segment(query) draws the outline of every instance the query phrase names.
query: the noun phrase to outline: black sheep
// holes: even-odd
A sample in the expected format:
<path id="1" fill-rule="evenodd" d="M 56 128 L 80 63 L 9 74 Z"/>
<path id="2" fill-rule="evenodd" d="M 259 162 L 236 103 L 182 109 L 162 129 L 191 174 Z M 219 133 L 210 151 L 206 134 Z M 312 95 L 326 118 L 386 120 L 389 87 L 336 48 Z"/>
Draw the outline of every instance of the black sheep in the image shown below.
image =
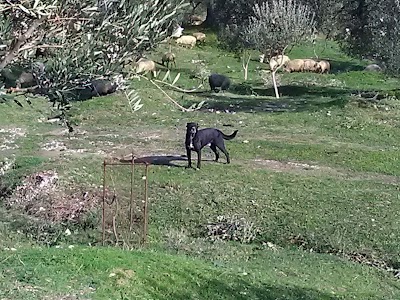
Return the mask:
<path id="1" fill-rule="evenodd" d="M 229 89 L 231 83 L 229 78 L 227 76 L 219 74 L 214 73 L 209 76 L 209 83 L 211 90 L 216 92 L 217 94 L 219 91 L 220 90 L 216 88 L 219 88 L 223 91 Z"/>
<path id="2" fill-rule="evenodd" d="M 110 82 L 112 81 L 101 79 L 97 79 L 99 80 L 92 80 L 91 83 L 91 89 L 93 96 L 102 96 L 113 93 L 115 92 L 117 88 L 117 84 Z"/>

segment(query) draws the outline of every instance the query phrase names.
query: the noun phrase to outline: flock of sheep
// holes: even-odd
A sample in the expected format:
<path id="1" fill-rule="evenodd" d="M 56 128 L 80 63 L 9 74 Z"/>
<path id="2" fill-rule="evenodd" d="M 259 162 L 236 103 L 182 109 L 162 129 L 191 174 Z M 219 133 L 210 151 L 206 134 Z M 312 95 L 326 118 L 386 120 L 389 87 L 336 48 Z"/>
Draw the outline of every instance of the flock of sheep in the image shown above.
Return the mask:
<path id="1" fill-rule="evenodd" d="M 283 55 L 279 55 L 271 58 L 269 63 L 271 72 L 272 71 L 276 70 L 279 66 L 283 66 L 285 71 L 290 73 L 293 72 L 304 72 L 325 73 L 329 73 L 331 67 L 329 62 L 325 60 L 321 60 L 317 61 L 312 59 L 296 59 L 290 60 L 289 56 Z M 260 61 L 264 59 L 261 55 Z"/>
<path id="2" fill-rule="evenodd" d="M 180 36 L 173 35 L 169 38 L 178 37 L 175 41 L 177 45 L 187 47 L 191 49 L 199 42 L 204 42 L 206 38 L 205 34 L 201 32 L 197 32 L 190 35 L 186 35 L 176 34 Z M 155 76 L 156 68 L 156 64 L 153 60 L 146 58 L 140 58 L 135 64 L 134 69 L 134 74 L 138 74 L 151 72 Z M 161 59 L 161 64 L 169 69 L 170 64 L 176 66 L 176 55 L 172 52 L 170 47 L 169 51 L 164 53 Z"/>
<path id="3" fill-rule="evenodd" d="M 325 60 L 303 59 L 295 59 L 291 60 L 287 55 L 279 55 L 272 57 L 269 61 L 270 71 L 276 71 L 282 67 L 287 72 L 304 72 L 325 73 L 329 73 L 331 67 L 329 62 Z M 179 27 L 168 39 L 170 46 L 169 51 L 164 53 L 161 59 L 161 65 L 165 66 L 169 69 L 170 65 L 176 67 L 176 55 L 171 50 L 171 45 L 174 38 L 176 45 L 187 47 L 191 49 L 199 42 L 204 42 L 206 38 L 205 34 L 201 32 L 197 32 L 190 35 L 182 35 L 183 28 Z M 156 62 L 147 58 L 141 58 L 134 64 L 134 74 L 146 74 L 150 72 L 154 76 L 156 76 Z M 231 84 L 229 78 L 224 75 L 218 74 L 212 74 L 209 78 L 210 88 L 215 91 L 222 90 L 227 90 Z M 264 56 L 260 55 L 260 62 L 264 62 Z"/>

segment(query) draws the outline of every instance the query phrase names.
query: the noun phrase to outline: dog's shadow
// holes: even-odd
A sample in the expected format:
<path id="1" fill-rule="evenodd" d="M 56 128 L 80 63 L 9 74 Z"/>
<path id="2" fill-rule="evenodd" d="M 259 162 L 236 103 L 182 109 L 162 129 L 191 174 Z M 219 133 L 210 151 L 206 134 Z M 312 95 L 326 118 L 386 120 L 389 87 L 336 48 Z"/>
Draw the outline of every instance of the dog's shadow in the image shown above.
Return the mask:
<path id="1" fill-rule="evenodd" d="M 134 163 L 139 164 L 159 165 L 175 167 L 186 167 L 183 165 L 181 165 L 173 163 L 173 161 L 187 161 L 187 157 L 182 155 L 181 156 L 175 155 L 157 155 L 153 156 L 147 156 L 136 158 L 134 159 Z M 129 163 L 132 161 L 129 159 L 121 159 L 120 162 Z"/>
<path id="2" fill-rule="evenodd" d="M 176 167 L 185 168 L 186 164 L 182 165 L 174 163 L 172 162 L 175 161 L 182 161 L 187 162 L 187 156 L 185 155 L 156 155 L 154 156 L 147 156 L 136 158 L 134 159 L 134 163 L 137 164 L 159 165 L 165 166 Z M 119 161 L 123 163 L 131 163 L 131 159 L 120 159 Z M 215 162 L 213 159 L 209 159 L 205 158 L 207 159 L 202 159 L 202 161 Z M 198 161 L 195 158 L 194 161 Z"/>

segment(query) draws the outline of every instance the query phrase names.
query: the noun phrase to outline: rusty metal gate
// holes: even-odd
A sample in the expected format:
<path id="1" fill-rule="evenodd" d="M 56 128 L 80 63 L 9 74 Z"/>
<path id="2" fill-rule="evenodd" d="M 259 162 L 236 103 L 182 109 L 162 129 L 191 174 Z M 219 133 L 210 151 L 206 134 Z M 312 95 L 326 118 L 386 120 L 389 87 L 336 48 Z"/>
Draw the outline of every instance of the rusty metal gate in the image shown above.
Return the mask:
<path id="1" fill-rule="evenodd" d="M 103 185 L 102 208 L 102 245 L 109 244 L 126 248 L 132 248 L 138 245 L 143 245 L 147 242 L 148 222 L 148 179 L 149 163 L 136 163 L 136 158 L 133 154 L 129 159 L 105 159 L 103 163 Z"/>

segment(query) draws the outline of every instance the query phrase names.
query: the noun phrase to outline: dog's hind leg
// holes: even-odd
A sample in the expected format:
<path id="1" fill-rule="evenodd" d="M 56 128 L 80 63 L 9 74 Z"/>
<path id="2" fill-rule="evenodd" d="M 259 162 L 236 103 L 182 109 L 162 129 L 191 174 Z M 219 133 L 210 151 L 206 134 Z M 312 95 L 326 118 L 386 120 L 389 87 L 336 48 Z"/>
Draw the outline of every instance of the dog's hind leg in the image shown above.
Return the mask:
<path id="1" fill-rule="evenodd" d="M 217 162 L 219 158 L 219 153 L 217 148 L 215 144 L 213 143 L 212 142 L 210 146 L 211 150 L 215 153 L 215 161 Z"/>
<path id="2" fill-rule="evenodd" d="M 223 152 L 226 157 L 227 163 L 228 164 L 230 163 L 230 159 L 229 154 L 225 147 L 223 140 L 219 141 L 218 141 L 215 143 L 216 147 L 217 147 Z"/>

